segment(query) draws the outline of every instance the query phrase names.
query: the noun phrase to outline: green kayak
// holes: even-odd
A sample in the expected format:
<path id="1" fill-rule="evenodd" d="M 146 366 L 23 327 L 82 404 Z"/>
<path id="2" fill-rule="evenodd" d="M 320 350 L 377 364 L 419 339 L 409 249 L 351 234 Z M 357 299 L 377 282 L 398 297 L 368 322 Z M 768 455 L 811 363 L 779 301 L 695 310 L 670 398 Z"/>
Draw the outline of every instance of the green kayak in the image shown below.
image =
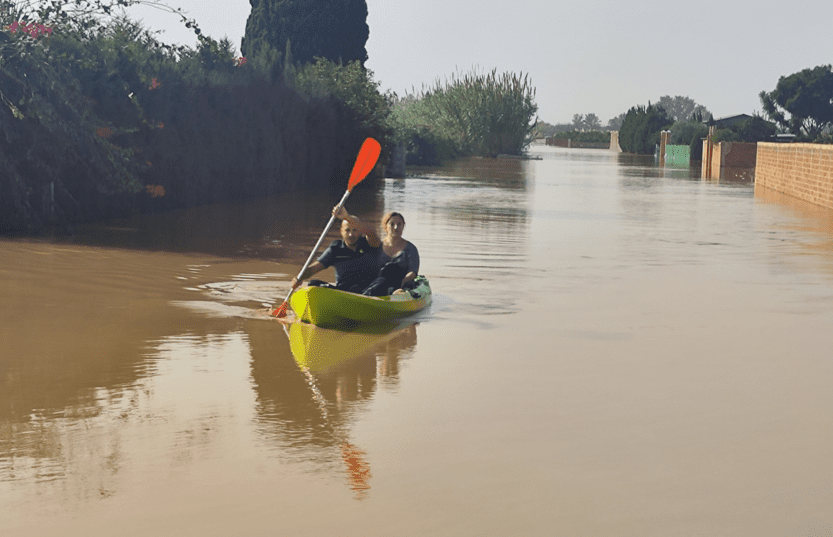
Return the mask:
<path id="1" fill-rule="evenodd" d="M 423 276 L 418 276 L 415 282 L 417 287 L 403 293 L 379 297 L 372 297 L 324 287 L 309 286 L 299 289 L 292 294 L 289 304 L 299 319 L 318 326 L 341 327 L 353 327 L 364 324 L 385 322 L 417 313 L 431 303 L 431 291 L 428 280 Z"/>

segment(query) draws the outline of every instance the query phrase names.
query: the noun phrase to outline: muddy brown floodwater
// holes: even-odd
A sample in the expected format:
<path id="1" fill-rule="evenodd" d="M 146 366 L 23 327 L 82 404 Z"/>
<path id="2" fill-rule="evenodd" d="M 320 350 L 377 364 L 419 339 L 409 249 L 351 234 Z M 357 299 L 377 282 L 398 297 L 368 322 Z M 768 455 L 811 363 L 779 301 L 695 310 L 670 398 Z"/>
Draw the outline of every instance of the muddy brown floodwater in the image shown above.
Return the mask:
<path id="1" fill-rule="evenodd" d="M 356 188 L 349 210 L 377 222 L 385 210 L 399 210 L 406 217 L 405 237 L 417 245 L 436 297 L 432 306 L 408 322 L 350 333 L 281 324 L 262 315 L 267 304 L 279 305 L 334 203 L 333 196 L 307 195 L 159 215 L 79 229 L 74 240 L 0 240 L 0 530 L 2 536 L 331 535 L 579 535 L 612 536 L 735 535 L 827 535 L 833 533 L 833 389 L 833 231 L 831 214 L 740 182 L 705 182 L 686 170 L 659 169 L 652 161 L 600 151 L 533 147 L 540 161 L 472 160 Z"/>

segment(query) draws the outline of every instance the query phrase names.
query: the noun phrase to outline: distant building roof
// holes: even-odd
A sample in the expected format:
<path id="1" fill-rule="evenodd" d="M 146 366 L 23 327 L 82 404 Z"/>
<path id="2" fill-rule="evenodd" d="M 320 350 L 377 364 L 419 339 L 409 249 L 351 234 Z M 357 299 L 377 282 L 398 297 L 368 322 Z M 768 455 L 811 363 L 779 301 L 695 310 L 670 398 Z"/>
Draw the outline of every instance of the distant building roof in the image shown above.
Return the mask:
<path id="1" fill-rule="evenodd" d="M 713 123 L 717 128 L 728 128 L 740 124 L 753 118 L 754 117 L 747 114 L 738 114 L 740 115 L 731 116 L 714 120 Z"/>

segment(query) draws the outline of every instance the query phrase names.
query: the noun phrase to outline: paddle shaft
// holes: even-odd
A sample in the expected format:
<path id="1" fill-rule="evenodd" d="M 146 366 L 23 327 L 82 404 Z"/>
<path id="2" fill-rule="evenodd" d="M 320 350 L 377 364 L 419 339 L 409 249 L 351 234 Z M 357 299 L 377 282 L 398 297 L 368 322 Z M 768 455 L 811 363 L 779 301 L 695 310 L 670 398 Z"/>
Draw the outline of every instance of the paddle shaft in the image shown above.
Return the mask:
<path id="1" fill-rule="evenodd" d="M 307 259 L 297 276 L 299 283 L 304 273 L 310 264 L 330 229 L 333 223 L 336 218 L 335 214 L 333 214 Z M 337 213 L 343 206 L 352 191 L 348 189 L 343 196 L 341 200 L 333 212 Z M 288 303 L 288 302 L 295 289 L 291 288 L 283 304 Z"/>
<path id="2" fill-rule="evenodd" d="M 335 219 L 336 215 L 340 211 L 353 188 L 367 176 L 376 164 L 380 154 L 381 148 L 379 142 L 372 138 L 367 138 L 363 143 L 353 167 L 346 192 L 334 211 L 332 216 L 298 275 L 297 279 L 300 281 L 302 276 L 307 269 Z M 282 305 L 271 313 L 280 318 L 285 316 L 289 299 L 294 291 L 292 287 Z"/>

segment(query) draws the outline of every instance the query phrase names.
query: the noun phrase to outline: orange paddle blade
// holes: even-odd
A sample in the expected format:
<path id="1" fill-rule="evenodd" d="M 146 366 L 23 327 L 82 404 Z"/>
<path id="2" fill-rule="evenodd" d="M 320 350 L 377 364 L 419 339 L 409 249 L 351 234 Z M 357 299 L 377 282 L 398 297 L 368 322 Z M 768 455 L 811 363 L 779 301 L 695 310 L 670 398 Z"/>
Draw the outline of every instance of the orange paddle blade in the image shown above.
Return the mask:
<path id="1" fill-rule="evenodd" d="M 372 138 L 367 138 L 364 142 L 357 157 L 349 180 L 347 190 L 351 191 L 353 187 L 362 181 L 370 172 L 375 166 L 380 154 L 381 148 L 379 142 Z"/>
<path id="2" fill-rule="evenodd" d="M 280 306 L 271 312 L 272 315 L 279 318 L 285 317 L 287 314 L 287 308 L 288 304 L 285 300 Z"/>

